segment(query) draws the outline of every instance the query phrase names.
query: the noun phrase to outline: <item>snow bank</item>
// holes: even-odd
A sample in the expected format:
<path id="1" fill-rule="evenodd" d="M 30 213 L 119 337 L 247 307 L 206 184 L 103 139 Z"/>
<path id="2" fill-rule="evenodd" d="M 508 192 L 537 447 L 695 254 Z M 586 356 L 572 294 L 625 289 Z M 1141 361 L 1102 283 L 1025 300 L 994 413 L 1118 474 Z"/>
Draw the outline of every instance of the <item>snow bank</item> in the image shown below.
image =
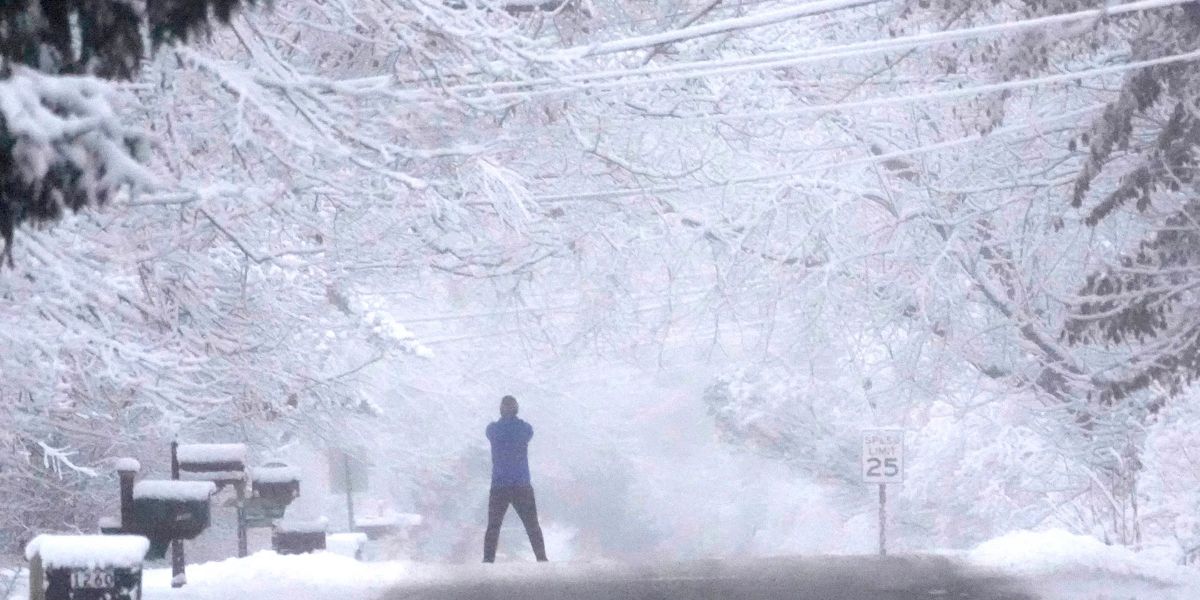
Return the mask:
<path id="1" fill-rule="evenodd" d="M 135 499 L 150 498 L 168 500 L 195 501 L 205 501 L 216 492 L 216 485 L 210 482 L 192 481 L 158 480 L 143 480 L 135 484 L 133 494 Z"/>
<path id="2" fill-rule="evenodd" d="M 25 555 L 28 560 L 32 560 L 35 556 L 40 556 L 44 567 L 87 568 L 132 568 L 140 566 L 149 547 L 148 539 L 140 536 L 124 535 L 38 535 L 26 546 Z"/>
<path id="3" fill-rule="evenodd" d="M 409 567 L 402 563 L 363 563 L 348 557 L 328 552 L 283 556 L 268 551 L 254 554 L 246 558 L 191 565 L 187 567 L 187 586 L 174 590 L 170 588 L 170 569 L 147 569 L 144 578 L 144 600 L 223 600 L 250 596 L 263 600 L 335 600 L 366 599 L 383 596 L 384 591 L 401 583 L 409 572 Z"/>
<path id="4" fill-rule="evenodd" d="M 287 483 L 300 480 L 300 469 L 292 466 L 266 466 L 262 467 L 256 467 L 251 470 L 251 479 L 255 482 L 273 484 Z"/>
<path id="5" fill-rule="evenodd" d="M 177 446 L 177 458 L 182 463 L 211 463 L 238 462 L 245 464 L 247 453 L 247 448 L 245 444 L 188 444 Z"/>
<path id="6" fill-rule="evenodd" d="M 1074 534 L 1056 529 L 1045 531 L 1017 531 L 983 543 L 967 554 L 967 560 L 976 566 L 1004 571 L 1016 575 L 1028 577 L 1077 575 L 1091 577 L 1103 576 L 1152 581 L 1169 585 L 1200 584 L 1200 578 L 1189 569 L 1174 564 L 1156 561 L 1136 553 L 1125 547 L 1107 545 L 1093 537 Z"/>

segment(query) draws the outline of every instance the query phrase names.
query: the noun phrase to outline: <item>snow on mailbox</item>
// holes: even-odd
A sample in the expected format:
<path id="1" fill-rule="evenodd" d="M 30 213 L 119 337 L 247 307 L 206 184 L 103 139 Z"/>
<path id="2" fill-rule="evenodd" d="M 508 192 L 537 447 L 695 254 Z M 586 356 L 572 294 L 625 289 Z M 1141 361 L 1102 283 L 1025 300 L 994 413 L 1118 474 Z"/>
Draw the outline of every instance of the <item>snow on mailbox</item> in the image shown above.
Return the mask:
<path id="1" fill-rule="evenodd" d="M 298 468 L 281 463 L 272 462 L 252 469 L 251 474 L 252 489 L 254 496 L 271 499 L 285 506 L 299 496 L 300 472 Z"/>
<path id="2" fill-rule="evenodd" d="M 150 543 L 145 537 L 130 535 L 39 535 L 26 546 L 26 557 L 30 562 L 30 600 L 141 600 L 142 564 Z"/>
<path id="3" fill-rule="evenodd" d="M 216 492 L 216 486 L 211 482 L 162 480 L 142 480 L 133 487 L 132 530 L 149 538 L 153 551 L 150 556 L 160 558 L 164 556 L 169 541 L 194 539 L 209 526 L 211 517 L 210 497 Z"/>
<path id="4" fill-rule="evenodd" d="M 211 481 L 222 487 L 228 484 L 241 484 L 245 479 L 247 448 L 244 444 L 231 443 L 227 444 L 179 444 L 176 449 L 176 456 L 181 479 Z"/>

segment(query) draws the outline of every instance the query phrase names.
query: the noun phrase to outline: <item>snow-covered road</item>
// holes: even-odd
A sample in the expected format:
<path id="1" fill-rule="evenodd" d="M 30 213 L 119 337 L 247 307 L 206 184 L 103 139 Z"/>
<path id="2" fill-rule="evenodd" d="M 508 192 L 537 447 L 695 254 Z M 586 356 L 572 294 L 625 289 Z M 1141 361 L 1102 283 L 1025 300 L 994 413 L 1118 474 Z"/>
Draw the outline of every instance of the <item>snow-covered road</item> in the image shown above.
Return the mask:
<path id="1" fill-rule="evenodd" d="M 538 573 L 532 567 L 492 572 L 476 568 L 453 581 L 405 582 L 385 593 L 383 600 L 495 600 L 519 598 L 523 600 L 695 600 L 699 599 L 758 600 L 808 599 L 819 600 L 922 600 L 948 598 L 964 600 L 1031 600 L 1035 597 L 1019 582 L 991 572 L 974 571 L 942 556 L 878 557 L 839 557 L 777 558 L 736 561 L 705 561 L 580 569 L 561 568 Z"/>
<path id="2" fill-rule="evenodd" d="M 330 552 L 293 556 L 262 552 L 243 558 L 188 566 L 188 586 L 172 590 L 169 569 L 151 568 L 145 572 L 144 600 L 223 600 L 249 597 L 258 600 L 676 600 L 771 600 L 778 599 L 865 600 L 1200 600 L 1200 571 L 1099 542 L 1093 538 L 1053 530 L 1038 532 L 1015 532 L 984 543 L 969 551 L 953 551 L 933 555 L 780 557 L 629 564 L 610 562 L 511 563 L 454 565 L 405 562 L 362 562 Z M 28 597 L 23 576 L 8 598 Z"/>
<path id="3" fill-rule="evenodd" d="M 1117 573 L 1087 568 L 1066 568 L 1058 572 L 999 571 L 947 556 L 901 556 L 884 558 L 855 556 L 775 558 L 738 561 L 713 560 L 635 565 L 612 564 L 520 563 L 489 565 L 426 565 L 400 562 L 362 563 L 330 554 L 284 557 L 264 552 L 247 558 L 189 567 L 189 586 L 172 591 L 165 569 L 147 572 L 145 600 L 213 600 L 251 596 L 259 600 L 514 600 L 686 600 L 711 599 L 915 600 L 919 599 L 1004 600 L 1191 600 L 1200 597 L 1200 578 L 1168 578 L 1145 573 Z"/>

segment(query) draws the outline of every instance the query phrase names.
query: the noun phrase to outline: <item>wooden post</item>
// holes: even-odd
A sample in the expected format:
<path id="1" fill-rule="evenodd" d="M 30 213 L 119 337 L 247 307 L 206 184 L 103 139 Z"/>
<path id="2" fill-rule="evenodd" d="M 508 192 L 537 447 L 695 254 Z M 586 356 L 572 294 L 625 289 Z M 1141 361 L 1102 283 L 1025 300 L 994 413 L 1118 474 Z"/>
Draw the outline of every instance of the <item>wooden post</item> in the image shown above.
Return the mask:
<path id="1" fill-rule="evenodd" d="M 182 540 L 171 540 L 171 547 L 172 577 L 171 584 L 172 588 L 178 588 L 183 587 L 186 583 L 186 575 L 185 568 L 186 562 Z M 177 454 L 178 446 L 178 442 L 174 440 L 171 444 L 171 472 L 172 480 L 179 480 L 180 476 L 180 468 Z"/>
<path id="2" fill-rule="evenodd" d="M 355 531 L 355 523 L 353 501 L 353 478 L 351 470 L 351 462 L 349 453 L 343 453 L 346 491 L 347 497 L 348 525 L 350 533 Z"/>
<path id="3" fill-rule="evenodd" d="M 120 508 L 121 530 L 124 533 L 128 533 L 133 524 L 133 515 L 132 511 L 133 503 L 133 490 L 137 473 L 136 471 L 128 470 L 123 470 L 118 472 L 120 487 Z"/>
<path id="4" fill-rule="evenodd" d="M 44 567 L 40 554 L 35 554 L 31 560 L 29 580 L 29 586 L 30 600 L 45 600 L 46 590 L 46 585 Z M 19 577 L 20 571 L 18 570 L 15 577 Z"/>
<path id="5" fill-rule="evenodd" d="M 171 540 L 171 547 L 172 578 L 171 583 L 171 588 L 182 588 L 186 583 L 186 579 L 184 547 L 182 540 Z"/>
<path id="6" fill-rule="evenodd" d="M 886 556 L 886 484 L 879 484 L 879 556 Z"/>
<path id="7" fill-rule="evenodd" d="M 245 515 L 245 483 L 234 484 L 237 497 L 237 524 L 238 546 L 238 558 L 245 558 L 248 554 L 248 539 Z"/>

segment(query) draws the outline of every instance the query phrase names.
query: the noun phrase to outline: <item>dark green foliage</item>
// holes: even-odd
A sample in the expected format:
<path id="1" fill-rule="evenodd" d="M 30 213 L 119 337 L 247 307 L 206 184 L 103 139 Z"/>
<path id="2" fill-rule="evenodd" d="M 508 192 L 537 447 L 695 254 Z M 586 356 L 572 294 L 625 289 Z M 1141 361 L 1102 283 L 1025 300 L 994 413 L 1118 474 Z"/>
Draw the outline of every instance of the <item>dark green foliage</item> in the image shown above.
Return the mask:
<path id="1" fill-rule="evenodd" d="M 56 221 L 62 217 L 65 207 L 76 211 L 89 204 L 103 204 L 107 199 L 108 190 L 83 184 L 84 173 L 64 152 L 57 153 L 56 158 L 42 178 L 30 180 L 17 164 L 16 152 L 21 142 L 9 134 L 4 118 L 0 114 L 0 235 L 5 241 L 4 254 L 8 256 L 10 243 L 17 227 L 26 222 L 41 223 Z M 102 164 L 95 174 L 103 178 L 104 170 Z"/>
<path id="2" fill-rule="evenodd" d="M 1081 138 L 1089 151 L 1072 190 L 1071 205 L 1087 208 L 1085 222 L 1093 227 L 1113 218 L 1123 206 L 1131 205 L 1136 212 L 1166 211 L 1154 233 L 1105 270 L 1090 274 L 1080 292 L 1081 300 L 1071 307 L 1062 338 L 1070 344 L 1090 344 L 1129 351 L 1134 358 L 1123 375 L 1106 381 L 1098 393 L 1101 401 L 1110 402 L 1153 387 L 1171 396 L 1182 392 L 1200 376 L 1200 298 L 1195 291 L 1200 283 L 1200 188 L 1196 170 L 1200 165 L 1200 66 L 1193 61 L 1144 69 L 1127 75 L 1118 97 Z M 1200 5 L 1186 5 L 1155 19 L 1144 19 L 1132 46 L 1135 60 L 1194 51 L 1200 35 Z M 1093 189 L 1101 177 L 1106 177 L 1105 194 Z"/>
<path id="3" fill-rule="evenodd" d="M 1157 189 L 1178 192 L 1195 181 L 1197 161 L 1197 150 L 1200 146 L 1200 121 L 1194 112 L 1181 101 L 1176 103 L 1173 113 L 1159 132 L 1156 142 L 1142 163 L 1125 174 L 1117 188 L 1092 209 L 1086 220 L 1089 225 L 1095 225 L 1110 214 L 1115 208 L 1131 200 L 1136 200 L 1138 209 L 1144 211 L 1150 206 L 1153 194 Z M 1076 204 L 1083 194 L 1077 188 Z"/>
<path id="4" fill-rule="evenodd" d="M 53 75 L 89 75 L 112 79 L 134 78 L 147 52 L 142 40 L 148 36 L 155 47 L 176 42 L 185 42 L 208 30 L 212 21 L 227 23 L 237 7 L 255 4 L 257 0 L 146 0 L 144 11 L 131 0 L 0 0 L 0 84 L 12 76 L 17 64 Z M 0 113 L 0 238 L 4 239 L 1 255 L 8 256 L 15 229 L 26 223 L 44 223 L 59 220 L 66 209 L 78 210 L 86 206 L 102 204 L 117 189 L 112 185 L 97 185 L 106 176 L 105 157 L 96 154 L 95 150 L 79 146 L 75 138 L 53 140 L 49 167 L 44 173 L 24 167 L 19 153 L 26 147 L 4 115 Z M 80 116 L 68 106 L 51 106 L 52 100 L 43 98 L 43 104 L 61 116 Z M 133 139 L 115 140 L 128 147 L 134 143 Z M 80 160 L 81 152 L 89 160 Z M 109 136 L 122 135 L 106 131 Z"/>
<path id="5" fill-rule="evenodd" d="M 46 72 L 62 74 L 92 74 L 108 78 L 129 78 L 135 75 L 145 52 L 142 41 L 145 30 L 156 47 L 175 42 L 186 42 L 196 35 L 207 32 L 213 21 L 228 23 L 235 10 L 243 5 L 253 5 L 257 0 L 146 0 L 144 14 L 128 0 L 0 0 L 0 59 L 7 70 L 11 64 L 23 64 Z M 72 19 L 79 27 L 80 48 L 73 47 Z"/>
<path id="6" fill-rule="evenodd" d="M 187 42 L 194 35 L 206 32 L 210 25 L 210 17 L 224 24 L 228 23 L 237 8 L 244 4 L 249 5 L 255 4 L 257 0 L 148 0 L 147 5 L 147 15 L 152 40 L 155 46 L 175 42 Z"/>
<path id="7" fill-rule="evenodd" d="M 1080 294 L 1084 300 L 1073 306 L 1062 337 L 1070 344 L 1090 343 L 1110 347 L 1137 347 L 1144 356 L 1126 377 L 1110 380 L 1100 397 L 1119 399 L 1157 384 L 1171 396 L 1179 393 L 1200 376 L 1200 297 L 1196 294 L 1200 278 L 1200 198 L 1193 198 L 1180 210 L 1166 219 L 1160 230 L 1113 266 L 1102 272 L 1089 275 Z"/>
<path id="8" fill-rule="evenodd" d="M 1200 281 L 1200 229 L 1195 225 L 1200 217 L 1200 201 L 1192 200 L 1180 212 L 1166 219 L 1163 228 L 1151 238 L 1140 243 L 1137 250 L 1120 259 L 1119 264 L 1089 276 L 1080 294 L 1085 300 L 1076 305 L 1064 331 L 1064 339 L 1071 344 L 1090 343 L 1111 346 L 1134 344 L 1143 348 L 1154 348 L 1154 359 L 1124 378 L 1112 380 L 1101 392 L 1101 400 L 1119 399 L 1158 383 L 1170 394 L 1179 393 L 1200 374 L 1200 321 L 1195 313 L 1197 309 L 1195 288 Z"/>

